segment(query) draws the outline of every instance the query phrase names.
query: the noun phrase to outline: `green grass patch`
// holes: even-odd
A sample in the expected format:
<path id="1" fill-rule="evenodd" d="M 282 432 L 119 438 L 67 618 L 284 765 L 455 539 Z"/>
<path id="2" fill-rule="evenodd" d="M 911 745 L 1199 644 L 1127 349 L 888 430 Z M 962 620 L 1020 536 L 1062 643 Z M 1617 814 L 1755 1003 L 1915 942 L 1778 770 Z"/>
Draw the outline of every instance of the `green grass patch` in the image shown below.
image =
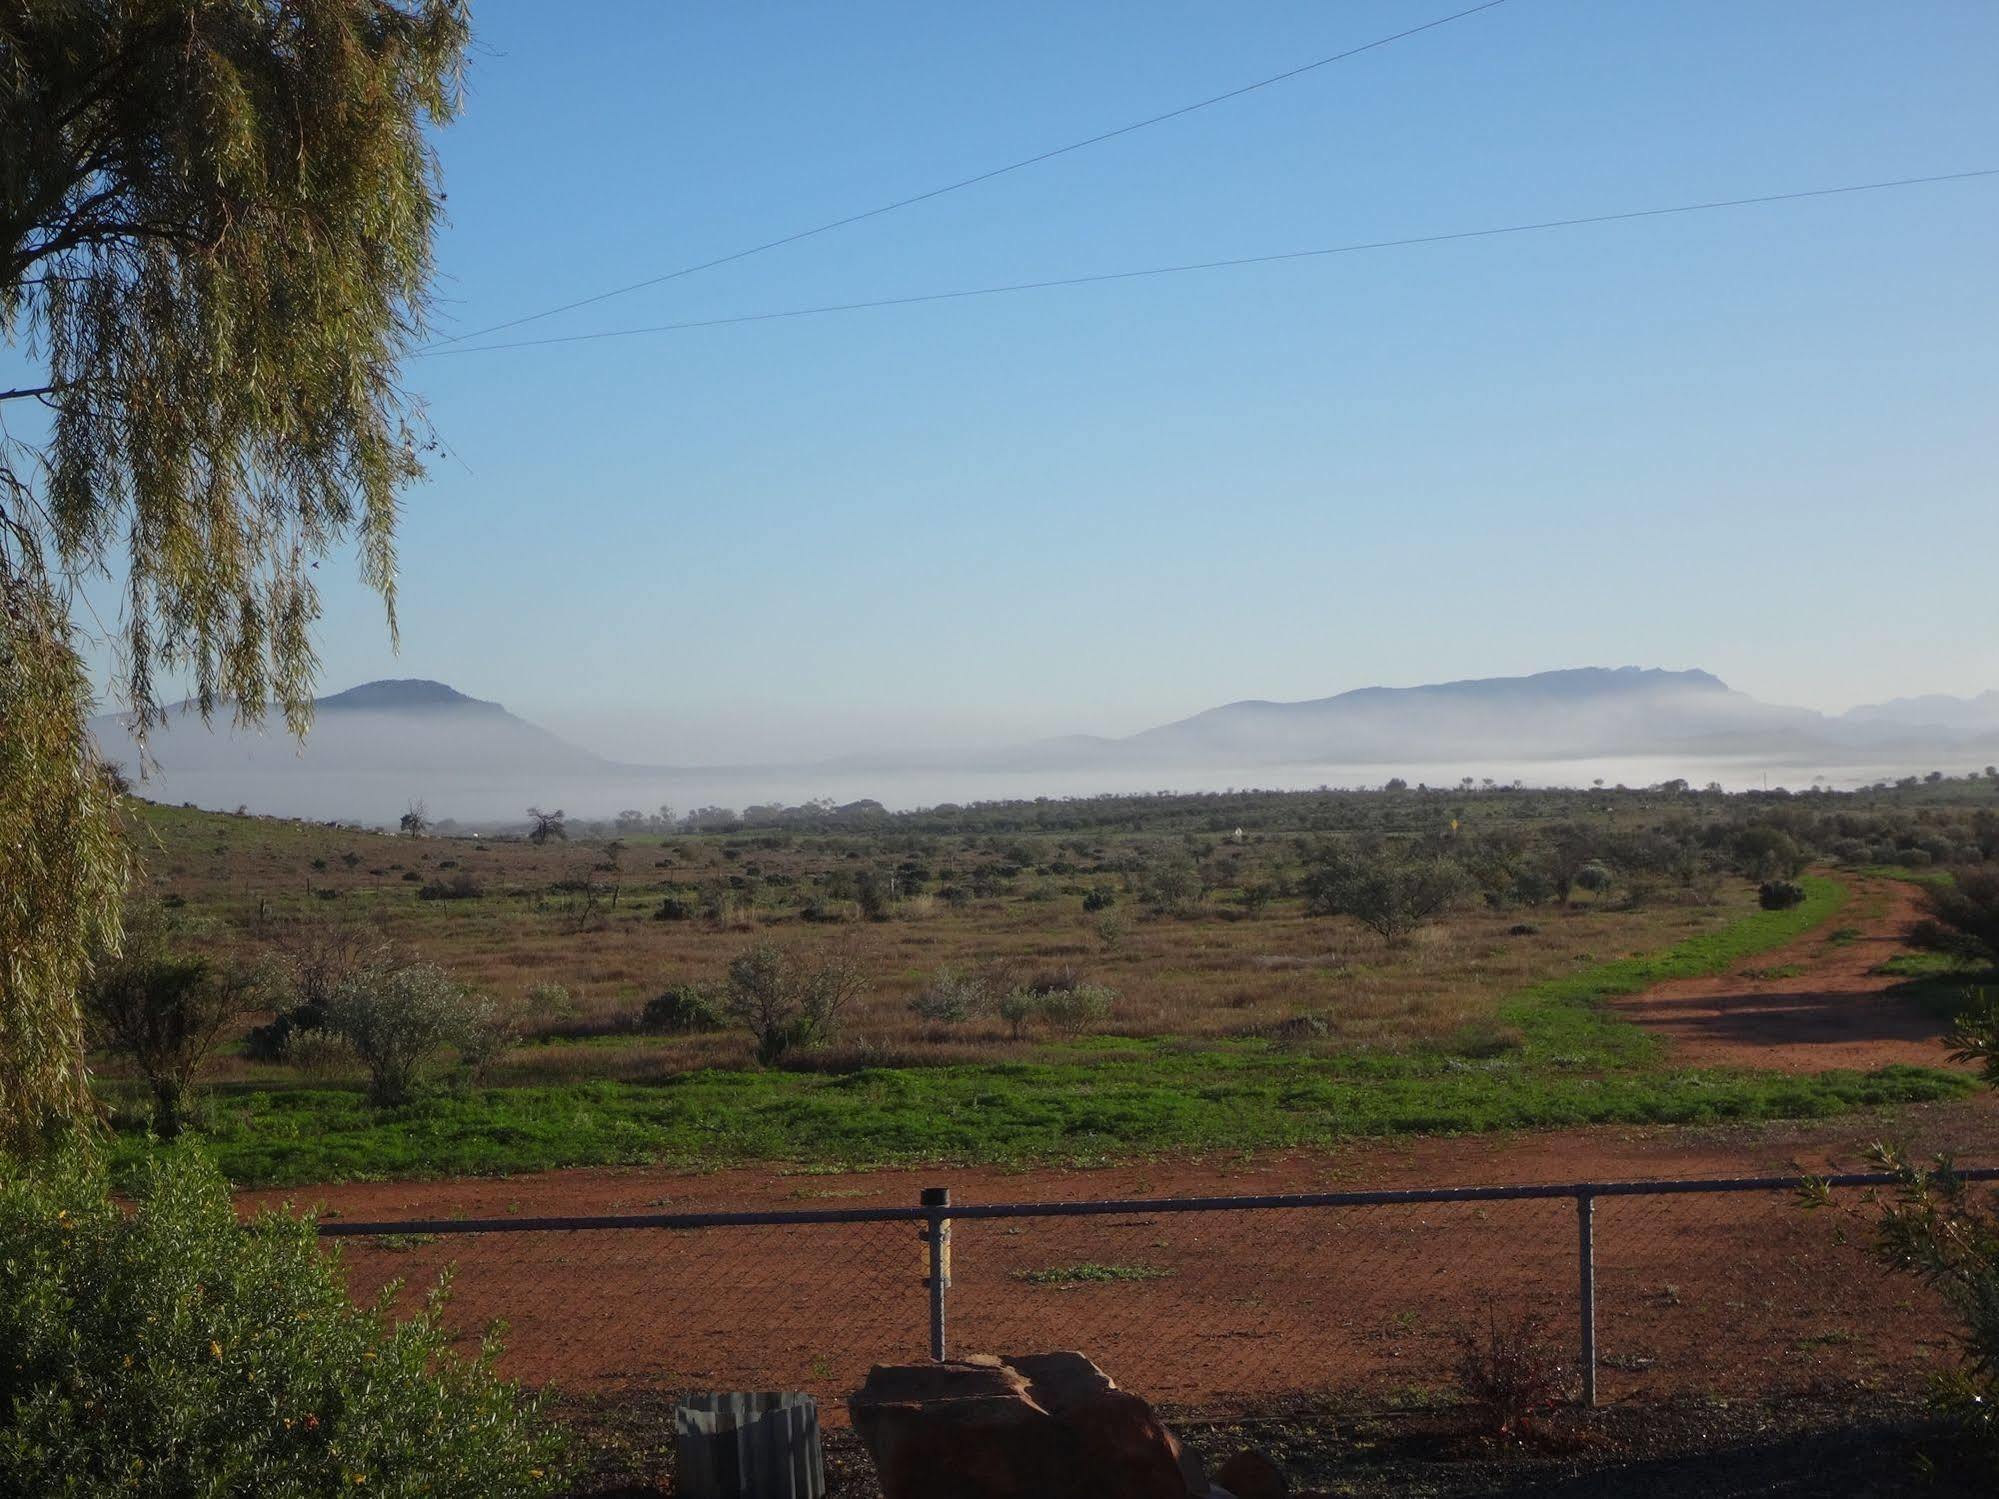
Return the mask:
<path id="1" fill-rule="evenodd" d="M 1850 892 L 1844 884 L 1818 874 L 1800 876 L 1807 899 L 1786 911 L 1755 911 L 1661 951 L 1595 965 L 1579 973 L 1542 982 L 1500 1003 L 1499 1021 L 1516 1028 L 1527 1038 L 1524 1050 L 1532 1061 L 1563 1057 L 1569 1065 L 1634 1067 L 1656 1062 L 1662 1049 L 1658 1038 L 1603 1007 L 1606 1000 L 1638 992 L 1670 980 L 1702 977 L 1726 971 L 1743 959 L 1785 945 L 1832 919 L 1846 905 Z"/>

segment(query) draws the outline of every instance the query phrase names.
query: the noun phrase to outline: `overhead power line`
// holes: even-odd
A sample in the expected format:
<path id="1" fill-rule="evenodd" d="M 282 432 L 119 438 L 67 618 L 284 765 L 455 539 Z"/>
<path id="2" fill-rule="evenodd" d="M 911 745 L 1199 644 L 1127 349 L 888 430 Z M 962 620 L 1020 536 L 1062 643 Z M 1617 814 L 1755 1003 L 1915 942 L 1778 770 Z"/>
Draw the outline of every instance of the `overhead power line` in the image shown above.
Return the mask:
<path id="1" fill-rule="evenodd" d="M 433 341 L 427 348 L 436 350 L 562 314 L 737 261 L 909 207 L 1068 155 L 1247 95 L 1505 4 L 1508 0 L 1487 0 L 1480 4 L 1266 77 L 1240 87 L 909 196 L 703 261 L 465 333 Z"/>
<path id="2" fill-rule="evenodd" d="M 873 310 L 1287 262 L 1758 206 L 1999 176 L 1999 167 L 1640 209 L 1256 255 L 1051 278 L 958 289 L 489 344 L 418 351 L 414 357 L 462 355 L 670 333 L 829 314 Z"/>

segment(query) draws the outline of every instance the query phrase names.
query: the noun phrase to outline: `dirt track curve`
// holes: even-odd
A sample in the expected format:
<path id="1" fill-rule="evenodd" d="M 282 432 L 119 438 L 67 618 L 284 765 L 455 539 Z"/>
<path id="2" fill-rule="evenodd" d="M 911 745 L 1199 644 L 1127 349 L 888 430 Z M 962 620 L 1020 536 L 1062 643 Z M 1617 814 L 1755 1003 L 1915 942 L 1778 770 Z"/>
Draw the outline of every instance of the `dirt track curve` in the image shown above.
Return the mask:
<path id="1" fill-rule="evenodd" d="M 1614 1002 L 1614 1007 L 1632 1020 L 1669 1038 L 1677 1059 L 1696 1065 L 1743 1067 L 1802 1073 L 1836 1069 L 1871 1070 L 1895 1063 L 1948 1067 L 1943 1023 L 1887 992 L 1896 981 L 1878 973 L 1882 964 L 1903 950 L 1901 933 L 1916 916 L 1914 892 L 1905 882 L 1855 877 L 1848 906 L 1831 923 L 1781 948 L 1744 961 L 1727 974 L 1666 983 Z M 1830 940 L 1835 931 L 1849 934 L 1839 941 Z"/>

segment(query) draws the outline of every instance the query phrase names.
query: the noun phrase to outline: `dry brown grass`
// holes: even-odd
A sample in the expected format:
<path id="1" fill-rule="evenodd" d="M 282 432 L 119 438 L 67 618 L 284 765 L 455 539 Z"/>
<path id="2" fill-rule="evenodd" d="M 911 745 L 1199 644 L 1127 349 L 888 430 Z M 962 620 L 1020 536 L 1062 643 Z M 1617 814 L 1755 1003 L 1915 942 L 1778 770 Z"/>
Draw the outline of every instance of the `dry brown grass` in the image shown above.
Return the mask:
<path id="1" fill-rule="evenodd" d="M 162 808 L 147 817 L 156 834 L 146 876 L 157 893 L 179 902 L 213 949 L 255 956 L 284 924 L 308 919 L 356 923 L 444 965 L 464 981 L 509 998 L 548 982 L 569 990 L 571 1013 L 527 1017 L 528 1042 L 496 1070 L 496 1081 L 636 1080 L 700 1067 L 745 1065 L 748 1040 L 731 1033 L 656 1038 L 635 1032 L 643 1002 L 673 983 L 719 981 L 729 960 L 756 937 L 851 950 L 875 977 L 872 993 L 857 1007 L 841 1045 L 805 1065 L 846 1066 L 988 1061 L 1032 1053 L 1046 1036 L 1014 1041 L 1005 1022 L 988 1016 L 948 1025 L 921 1021 L 907 1006 L 939 967 L 1067 968 L 1118 993 L 1103 1033 L 1127 1037 L 1277 1035 L 1325 1050 L 1441 1045 L 1489 1023 L 1498 998 L 1533 982 L 1628 953 L 1659 948 L 1741 913 L 1751 896 L 1736 890 L 1716 907 L 1662 902 L 1633 910 L 1585 905 L 1529 913 L 1538 933 L 1508 935 L 1523 913 L 1465 910 L 1393 949 L 1349 921 L 1304 916 L 1298 899 L 1278 899 L 1252 918 L 1220 892 L 1186 916 L 1150 916 L 1120 892 L 1111 935 L 1081 901 L 1089 885 L 1122 888 L 1117 862 L 1145 840 L 1118 840 L 1074 876 L 1022 871 L 1008 894 L 955 906 L 930 894 L 903 901 L 890 921 L 861 921 L 852 902 L 827 902 L 843 920 L 806 922 L 796 910 L 806 885 L 834 870 L 859 868 L 852 852 L 893 861 L 870 840 L 797 839 L 779 848 L 744 848 L 742 840 L 679 837 L 666 846 L 635 841 L 607 873 L 602 847 L 432 838 L 417 840 L 262 819 L 226 818 Z M 723 919 L 654 920 L 662 896 L 713 885 L 754 870 L 781 905 L 738 906 Z M 939 838 L 925 856 L 932 870 L 961 879 L 996 855 Z M 469 872 L 485 894 L 470 900 L 419 900 L 421 883 Z M 1283 871 L 1276 847 L 1225 851 L 1247 874 Z M 229 1057 L 215 1075 L 251 1078 L 269 1070 Z"/>

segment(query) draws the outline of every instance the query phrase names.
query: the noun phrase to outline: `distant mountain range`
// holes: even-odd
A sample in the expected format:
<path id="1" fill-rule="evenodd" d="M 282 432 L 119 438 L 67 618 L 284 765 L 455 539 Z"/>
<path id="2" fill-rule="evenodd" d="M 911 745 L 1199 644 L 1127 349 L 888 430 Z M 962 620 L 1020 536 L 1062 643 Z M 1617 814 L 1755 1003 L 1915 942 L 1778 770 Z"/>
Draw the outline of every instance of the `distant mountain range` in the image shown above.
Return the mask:
<path id="1" fill-rule="evenodd" d="M 181 710 L 146 745 L 159 779 L 145 789 L 163 799 L 308 816 L 391 822 L 409 797 L 422 795 L 439 814 L 481 819 L 516 817 L 529 800 L 565 804 L 581 816 L 729 793 L 744 801 L 783 799 L 779 788 L 836 781 L 893 799 L 898 781 L 944 788 L 926 799 L 969 798 L 951 779 L 989 777 L 1025 795 L 1190 783 L 1229 770 L 1238 784 L 1279 784 L 1279 769 L 1313 769 L 1338 782 L 1341 767 L 1538 764 L 1626 757 L 1688 762 L 1674 773 L 1696 776 L 1705 760 L 1786 759 L 1791 765 L 1968 769 L 1999 759 L 1999 690 L 1968 698 L 1933 696 L 1899 699 L 1835 715 L 1759 702 L 1706 672 L 1623 667 L 1574 669 L 1401 688 L 1372 687 L 1302 702 L 1240 701 L 1122 738 L 1070 736 L 918 763 L 885 755 L 803 765 L 692 769 L 619 765 L 489 703 L 430 680 L 379 680 L 321 699 L 308 745 L 301 750 L 277 724 L 246 732 Z M 141 764 L 139 749 L 119 717 L 92 721 L 103 753 L 133 769 Z"/>
<path id="2" fill-rule="evenodd" d="M 1378 765 L 1459 757 L 1557 759 L 1639 755 L 1871 754 L 1897 748 L 1940 750 L 1973 742 L 1999 743 L 1999 691 L 1971 699 L 1926 696 L 1859 708 L 1838 716 L 1764 703 L 1732 689 L 1708 672 L 1623 667 L 1556 670 L 1523 677 L 1475 679 L 1403 688 L 1368 687 L 1325 698 L 1294 702 L 1239 701 L 1124 738 L 1066 737 L 1010 751 L 1010 763 L 1084 763 L 1104 759 L 1156 765 L 1316 763 Z"/>

